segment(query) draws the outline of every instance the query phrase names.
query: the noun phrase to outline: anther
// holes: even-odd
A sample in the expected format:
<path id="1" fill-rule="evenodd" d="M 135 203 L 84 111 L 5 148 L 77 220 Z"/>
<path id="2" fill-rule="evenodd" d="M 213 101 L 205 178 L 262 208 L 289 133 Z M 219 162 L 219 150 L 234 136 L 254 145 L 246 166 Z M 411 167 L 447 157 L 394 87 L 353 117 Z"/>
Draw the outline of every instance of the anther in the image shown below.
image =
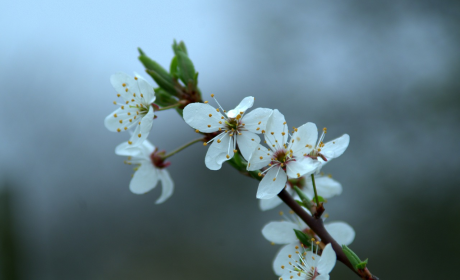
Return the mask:
<path id="1" fill-rule="evenodd" d="M 231 157 L 228 155 L 226 155 L 226 158 L 229 159 Z"/>
<path id="2" fill-rule="evenodd" d="M 261 124 L 261 120 L 258 124 L 259 126 Z"/>
<path id="3" fill-rule="evenodd" d="M 254 141 L 254 139 L 250 139 L 253 141 Z"/>
<path id="4" fill-rule="evenodd" d="M 117 114 L 112 115 L 116 118 L 117 116 Z"/>
<path id="5" fill-rule="evenodd" d="M 258 175 L 260 177 L 263 175 L 259 172 Z"/>
<path id="6" fill-rule="evenodd" d="M 276 178 L 273 178 L 273 181 L 276 181 Z"/>
<path id="7" fill-rule="evenodd" d="M 235 152 L 233 153 L 237 153 L 237 150 L 236 149 L 232 150 Z"/>
<path id="8" fill-rule="evenodd" d="M 115 101 L 112 102 L 114 103 L 112 104 L 117 105 L 117 102 Z"/>
<path id="9" fill-rule="evenodd" d="M 117 93 L 117 97 L 120 97 L 122 95 L 118 94 Z"/>
<path id="10" fill-rule="evenodd" d="M 297 173 L 297 178 L 299 178 L 300 177 L 300 173 Z"/>
<path id="11" fill-rule="evenodd" d="M 256 130 L 258 130 L 256 131 L 260 130 L 260 128 L 259 126 Z"/>
<path id="12" fill-rule="evenodd" d="M 218 138 L 217 143 L 221 143 L 221 140 L 219 139 Z"/>
<path id="13" fill-rule="evenodd" d="M 260 157 L 261 161 L 263 158 L 261 155 Z"/>
<path id="14" fill-rule="evenodd" d="M 123 83 L 122 86 L 125 87 L 126 87 L 126 83 Z"/>
<path id="15" fill-rule="evenodd" d="M 206 146 L 207 144 L 208 143 L 204 142 L 203 145 Z"/>
<path id="16" fill-rule="evenodd" d="M 117 132 L 120 132 L 122 130 L 119 128 L 117 128 Z"/>
<path id="17" fill-rule="evenodd" d="M 142 93 L 140 94 L 141 98 L 143 98 L 143 94 Z"/>
<path id="18" fill-rule="evenodd" d="M 211 94 L 212 99 L 214 96 L 214 94 Z"/>
<path id="19" fill-rule="evenodd" d="M 207 102 L 209 101 L 204 101 L 205 104 L 209 103 Z"/>
<path id="20" fill-rule="evenodd" d="M 194 131 L 197 133 L 199 133 L 199 130 L 197 129 Z"/>
<path id="21" fill-rule="evenodd" d="M 124 130 L 127 130 L 129 128 L 125 127 L 124 126 Z"/>
<path id="22" fill-rule="evenodd" d="M 133 97 L 136 97 L 136 95 L 137 94 L 133 93 Z"/>
<path id="23" fill-rule="evenodd" d="M 221 119 L 224 119 L 223 115 L 222 117 L 221 115 Z"/>
<path id="24" fill-rule="evenodd" d="M 284 136 L 285 134 L 285 132 L 280 133 Z"/>
<path id="25" fill-rule="evenodd" d="M 126 114 L 131 115 L 131 113 L 129 112 Z"/>
<path id="26" fill-rule="evenodd" d="M 211 126 L 211 125 L 207 125 L 209 129 Z"/>
<path id="27" fill-rule="evenodd" d="M 274 132 L 271 132 L 271 135 L 274 135 Z"/>
<path id="28" fill-rule="evenodd" d="M 262 130 L 263 135 L 265 132 L 265 130 Z"/>
<path id="29" fill-rule="evenodd" d="M 220 122 L 219 120 L 219 124 L 222 124 L 221 120 Z"/>
<path id="30" fill-rule="evenodd" d="M 128 144 L 131 145 L 132 143 L 132 141 L 128 141 Z"/>
<path id="31" fill-rule="evenodd" d="M 212 114 L 209 114 L 209 117 L 212 117 Z"/>
<path id="32" fill-rule="evenodd" d="M 284 122 L 283 125 L 286 125 L 286 122 Z"/>
<path id="33" fill-rule="evenodd" d="M 123 121 L 121 120 L 119 120 L 120 125 Z"/>
<path id="34" fill-rule="evenodd" d="M 128 92 L 128 88 L 127 89 L 126 87 L 125 92 Z"/>
<path id="35" fill-rule="evenodd" d="M 132 122 L 132 119 L 129 119 L 129 122 Z"/>
<path id="36" fill-rule="evenodd" d="M 217 107 L 216 111 L 219 112 L 219 109 Z"/>
<path id="37" fill-rule="evenodd" d="M 128 104 L 129 102 L 130 101 L 126 101 L 125 104 Z"/>
<path id="38" fill-rule="evenodd" d="M 138 137 L 141 138 L 141 134 L 138 134 Z"/>

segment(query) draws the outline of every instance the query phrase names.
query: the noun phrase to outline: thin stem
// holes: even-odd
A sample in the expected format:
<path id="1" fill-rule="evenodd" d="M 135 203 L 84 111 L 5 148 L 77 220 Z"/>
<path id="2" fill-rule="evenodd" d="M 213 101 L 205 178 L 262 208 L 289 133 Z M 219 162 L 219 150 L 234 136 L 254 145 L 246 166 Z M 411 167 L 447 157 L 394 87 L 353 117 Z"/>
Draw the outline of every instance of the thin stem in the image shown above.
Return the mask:
<path id="1" fill-rule="evenodd" d="M 156 111 L 162 111 L 178 107 L 179 106 L 183 103 L 179 102 L 178 103 L 168 106 L 157 109 Z"/>
<path id="2" fill-rule="evenodd" d="M 318 197 L 316 187 L 314 176 L 314 174 L 311 174 L 311 176 L 314 192 L 317 205 L 318 208 L 320 206 Z"/>
<path id="3" fill-rule="evenodd" d="M 198 138 L 200 139 L 196 139 L 180 147 L 175 150 L 164 156 L 163 155 L 163 160 L 174 155 L 175 154 L 188 147 L 195 143 L 200 141 L 204 141 L 204 138 Z"/>

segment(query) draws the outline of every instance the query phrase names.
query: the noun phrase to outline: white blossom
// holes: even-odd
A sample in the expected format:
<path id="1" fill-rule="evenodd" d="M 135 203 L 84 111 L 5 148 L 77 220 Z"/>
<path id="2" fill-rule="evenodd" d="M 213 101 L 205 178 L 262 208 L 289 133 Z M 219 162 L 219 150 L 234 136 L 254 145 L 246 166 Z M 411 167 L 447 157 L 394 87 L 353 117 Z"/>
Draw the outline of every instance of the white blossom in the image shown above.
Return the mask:
<path id="1" fill-rule="evenodd" d="M 286 217 L 286 221 L 273 221 L 264 226 L 262 233 L 265 238 L 273 244 L 282 244 L 284 245 L 277 254 L 273 263 L 273 268 L 276 274 L 281 276 L 284 272 L 283 266 L 284 268 L 286 265 L 286 260 L 289 260 L 289 255 L 296 255 L 296 250 L 302 246 L 300 242 L 295 234 L 294 229 L 301 231 L 314 238 L 318 239 L 305 223 L 298 217 L 295 214 L 291 220 Z M 325 228 L 334 239 L 341 245 L 348 245 L 352 243 L 355 237 L 355 232 L 351 226 L 344 222 L 338 221 L 324 224 Z"/>
<path id="2" fill-rule="evenodd" d="M 138 165 L 134 168 L 135 172 L 129 186 L 132 193 L 139 194 L 143 194 L 155 188 L 160 180 L 162 184 L 162 193 L 160 197 L 156 202 L 158 204 L 163 202 L 172 195 L 174 188 L 174 184 L 167 170 L 165 168 L 170 164 L 162 162 L 161 158 L 156 156 L 156 148 L 147 139 L 139 146 L 133 146 L 126 142 L 122 143 L 116 147 L 115 152 L 117 155 L 128 156 L 128 160 L 124 163 Z"/>
<path id="3" fill-rule="evenodd" d="M 350 138 L 348 134 L 345 134 L 337 138 L 326 143 L 323 143 L 327 131 L 324 127 L 323 132 L 317 142 L 316 137 L 306 144 L 313 149 L 307 154 L 304 156 L 311 158 L 320 163 L 318 167 L 315 171 L 316 174 L 318 174 L 323 166 L 329 161 L 342 155 L 347 148 L 349 144 Z M 309 128 L 309 133 L 317 133 L 316 125 Z"/>
<path id="4" fill-rule="evenodd" d="M 123 102 L 119 103 L 114 100 L 114 105 L 120 105 L 120 108 L 117 109 L 105 118 L 105 125 L 108 130 L 115 132 L 121 132 L 134 128 L 134 132 L 132 134 L 128 144 L 134 146 L 138 146 L 142 144 L 148 136 L 152 126 L 154 115 L 154 109 L 151 104 L 155 101 L 155 96 L 153 88 L 148 82 L 138 75 L 132 77 L 123 73 L 118 73 L 111 76 L 111 83 L 117 92 L 117 96 L 122 98 Z"/>
<path id="5" fill-rule="evenodd" d="M 243 99 L 235 109 L 226 112 L 221 108 L 215 108 L 206 103 L 193 103 L 188 105 L 184 108 L 183 115 L 185 122 L 195 129 L 199 132 L 210 133 L 215 133 L 217 134 L 212 140 L 207 143 L 212 142 L 205 157 L 205 163 L 208 168 L 212 170 L 217 170 L 221 168 L 223 162 L 232 158 L 237 151 L 237 145 L 243 157 L 248 160 L 256 147 L 260 143 L 260 139 L 258 135 L 264 131 L 267 121 L 272 111 L 271 109 L 262 108 L 258 108 L 246 114 L 246 110 L 252 107 L 254 102 L 254 97 L 249 96 Z"/>
<path id="6" fill-rule="evenodd" d="M 302 248 L 295 249 L 295 254 L 289 256 L 285 263 L 284 273 L 282 275 L 278 280 L 329 280 L 329 275 L 336 263 L 336 254 L 332 248 L 331 244 L 327 244 L 323 250 L 321 255 L 318 255 L 318 247 L 314 248 L 316 246 L 311 246 L 311 250 L 309 250 Z"/>
<path id="7" fill-rule="evenodd" d="M 295 128 L 291 138 L 288 141 L 289 131 L 284 117 L 279 111 L 275 109 L 267 122 L 266 131 L 264 131 L 265 141 L 270 149 L 260 145 L 255 149 L 248 163 L 247 169 L 252 171 L 260 169 L 268 166 L 268 168 L 259 175 L 265 174 L 259 185 L 257 193 L 257 198 L 262 199 L 269 199 L 277 195 L 284 187 L 288 178 L 298 178 L 306 174 L 314 172 L 321 163 L 306 156 L 313 149 L 306 144 L 317 138 L 317 131 L 312 131 L 312 127 L 317 127 L 312 123 L 307 123 L 298 128 Z"/>

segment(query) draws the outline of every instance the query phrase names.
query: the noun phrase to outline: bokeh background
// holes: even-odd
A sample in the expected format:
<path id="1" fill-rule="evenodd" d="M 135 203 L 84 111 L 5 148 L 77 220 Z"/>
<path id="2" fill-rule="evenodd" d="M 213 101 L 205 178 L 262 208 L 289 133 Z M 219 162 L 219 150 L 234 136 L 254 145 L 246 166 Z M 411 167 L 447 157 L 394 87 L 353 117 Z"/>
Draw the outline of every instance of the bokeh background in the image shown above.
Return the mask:
<path id="1" fill-rule="evenodd" d="M 382 279 L 456 279 L 460 247 L 459 164 L 460 78 L 460 2 L 415 0 L 343 1 L 72 1 L 44 1 L 11 1 L 2 3 L 0 61 L 1 102 L 0 107 L 0 274 L 3 280 L 92 279 L 277 279 L 270 266 L 279 246 L 272 246 L 261 236 L 261 228 L 270 221 L 279 219 L 278 210 L 260 212 L 255 195 L 258 182 L 242 176 L 226 165 L 219 171 L 208 171 L 204 164 L 205 148 L 198 144 L 173 157 L 170 168 L 176 187 L 174 195 L 162 205 L 153 204 L 160 193 L 160 187 L 143 196 L 131 194 L 128 187 L 132 169 L 113 153 L 116 145 L 127 139 L 128 135 L 112 133 L 104 129 L 103 120 L 114 108 L 115 93 L 109 81 L 110 75 L 118 71 L 143 73 L 143 68 L 137 59 L 137 46 L 164 66 L 169 67 L 173 39 L 184 40 L 199 73 L 199 85 L 205 97 L 214 92 L 225 108 L 232 108 L 246 95 L 256 96 L 256 107 L 277 108 L 285 115 L 289 126 L 299 126 L 308 121 L 328 127 L 328 140 L 347 132 L 352 137 L 348 151 L 324 169 L 342 183 L 345 191 L 326 205 L 331 220 L 345 220 L 356 229 L 356 238 L 351 247 L 363 258 L 368 258 L 371 271 Z M 162 149 L 171 150 L 197 136 L 174 111 L 159 112 L 149 139 Z M 332 279 L 358 279 L 339 263 L 331 274 Z"/>

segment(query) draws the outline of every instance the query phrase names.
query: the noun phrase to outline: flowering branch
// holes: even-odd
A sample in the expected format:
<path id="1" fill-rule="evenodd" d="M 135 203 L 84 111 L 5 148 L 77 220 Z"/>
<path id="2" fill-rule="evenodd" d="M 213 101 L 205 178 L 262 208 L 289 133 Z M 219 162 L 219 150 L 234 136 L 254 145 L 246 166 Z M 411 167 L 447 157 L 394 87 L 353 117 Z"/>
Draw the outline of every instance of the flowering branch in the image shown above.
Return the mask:
<path id="1" fill-rule="evenodd" d="M 355 270 L 353 266 L 343 251 L 341 246 L 334 240 L 325 228 L 322 219 L 316 219 L 309 215 L 290 195 L 287 191 L 283 189 L 277 196 L 296 213 L 316 234 L 320 237 L 322 242 L 326 244 L 331 244 L 337 256 L 337 259 L 343 263 L 347 266 L 359 276 L 365 280 L 378 280 L 377 277 L 372 275 L 366 267 L 365 271 L 359 271 Z"/>

